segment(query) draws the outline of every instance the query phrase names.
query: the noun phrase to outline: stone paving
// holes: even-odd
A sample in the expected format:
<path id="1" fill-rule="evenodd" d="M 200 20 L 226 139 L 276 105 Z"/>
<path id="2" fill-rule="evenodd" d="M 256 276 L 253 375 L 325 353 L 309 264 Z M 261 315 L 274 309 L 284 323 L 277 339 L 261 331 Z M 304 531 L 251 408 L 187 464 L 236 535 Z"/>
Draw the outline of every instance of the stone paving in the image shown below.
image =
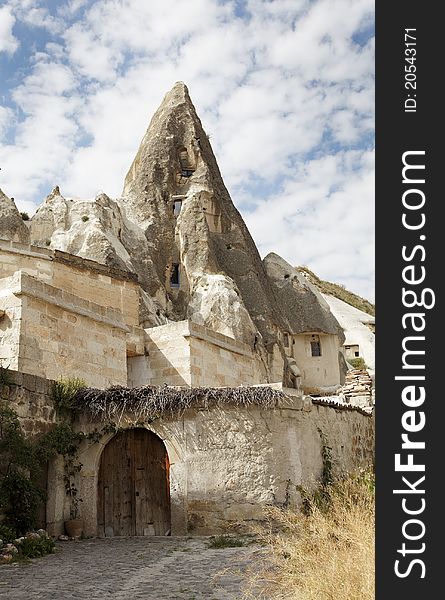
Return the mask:
<path id="1" fill-rule="evenodd" d="M 237 548 L 208 549 L 208 538 L 160 537 L 144 538 L 116 538 L 83 540 L 57 543 L 56 553 L 27 563 L 0 566 L 0 597 L 16 600 L 66 600 L 70 599 L 83 600 L 241 600 L 245 583 L 244 572 L 261 564 L 264 559 L 264 549 L 254 545 Z"/>

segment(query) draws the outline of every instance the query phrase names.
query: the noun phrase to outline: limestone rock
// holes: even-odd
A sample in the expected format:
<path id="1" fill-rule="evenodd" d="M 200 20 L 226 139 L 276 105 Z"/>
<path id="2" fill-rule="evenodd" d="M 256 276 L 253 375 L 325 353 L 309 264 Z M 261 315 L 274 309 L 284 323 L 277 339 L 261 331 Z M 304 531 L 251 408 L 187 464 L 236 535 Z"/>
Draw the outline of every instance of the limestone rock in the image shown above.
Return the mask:
<path id="1" fill-rule="evenodd" d="M 267 273 L 275 287 L 277 299 L 280 309 L 285 317 L 287 324 L 288 331 L 293 334 L 298 334 L 306 332 L 319 332 L 338 335 L 341 344 L 344 340 L 344 334 L 338 322 L 331 312 L 328 304 L 316 287 L 312 284 L 296 269 L 275 253 L 270 253 L 263 260 Z"/>
<path id="2" fill-rule="evenodd" d="M 21 216 L 15 204 L 14 200 L 5 195 L 3 191 L 0 188 L 0 238 L 22 243 L 27 244 L 30 242 L 30 235 L 28 229 Z"/>
<path id="3" fill-rule="evenodd" d="M 208 326 L 218 327 L 217 331 L 228 332 L 251 344 L 257 329 L 266 344 L 276 341 L 275 328 L 282 325 L 281 315 L 277 309 L 274 294 L 255 245 L 223 182 L 212 148 L 184 84 L 179 81 L 166 96 L 152 120 L 126 177 L 121 203 L 128 218 L 142 228 L 149 243 L 158 278 L 148 291 L 153 295 L 166 293 L 172 304 L 172 311 L 176 318 L 195 317 Z M 164 282 L 172 262 L 181 262 L 184 280 L 181 293 L 171 294 Z M 219 293 L 207 298 L 201 312 L 202 289 L 210 287 L 218 288 Z M 174 215 L 174 201 L 182 204 L 179 216 Z"/>
<path id="4" fill-rule="evenodd" d="M 255 341 L 256 328 L 241 299 L 239 292 L 230 278 L 222 274 L 204 274 L 196 279 L 188 307 L 188 317 L 195 322 L 206 326 L 227 336 L 248 341 L 252 347 Z"/>
<path id="5" fill-rule="evenodd" d="M 57 186 L 48 196 L 32 218 L 30 231 L 32 243 L 56 249 L 120 269 L 138 274 L 142 286 L 147 287 L 153 276 L 153 267 L 146 239 L 139 227 L 124 217 L 118 203 L 104 194 L 100 194 L 93 200 L 74 200 L 63 197 Z M 145 294 L 141 301 L 141 310 L 147 323 L 151 326 L 163 323 L 158 317 L 159 305 Z"/>

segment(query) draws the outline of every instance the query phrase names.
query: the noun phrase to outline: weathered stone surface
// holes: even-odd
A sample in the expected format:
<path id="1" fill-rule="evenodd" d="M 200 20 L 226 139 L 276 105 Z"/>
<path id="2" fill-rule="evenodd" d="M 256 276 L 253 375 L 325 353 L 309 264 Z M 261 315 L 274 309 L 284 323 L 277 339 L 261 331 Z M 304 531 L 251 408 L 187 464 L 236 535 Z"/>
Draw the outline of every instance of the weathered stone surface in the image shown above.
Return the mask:
<path id="1" fill-rule="evenodd" d="M 15 204 L 14 200 L 5 195 L 3 191 L 0 188 L 0 238 L 14 241 L 22 243 L 29 243 L 30 239 L 30 235 L 28 229 L 23 220 Z"/>
<path id="2" fill-rule="evenodd" d="M 104 194 L 100 194 L 93 200 L 73 200 L 64 198 L 57 186 L 45 200 L 31 220 L 31 238 L 35 244 L 52 248 L 98 262 L 114 268 L 137 274 L 141 285 L 146 289 L 153 276 L 153 267 L 146 239 L 139 227 L 124 217 L 118 203 Z M 141 298 L 141 319 L 152 325 L 160 324 L 165 321 L 159 320 L 159 305 L 145 293 Z"/>
<path id="3" fill-rule="evenodd" d="M 276 307 L 273 291 L 267 278 L 255 245 L 240 215 L 233 204 L 222 179 L 213 151 L 184 84 L 178 82 L 167 95 L 153 118 L 127 175 L 121 201 L 128 217 L 142 228 L 151 246 L 151 254 L 158 273 L 158 282 L 153 282 L 154 288 L 162 284 L 171 262 L 180 261 L 185 275 L 183 294 L 169 294 L 168 285 L 164 287 L 178 318 L 188 317 L 251 344 L 258 329 L 266 343 L 275 339 L 274 327 L 281 325 L 281 316 Z M 173 213 L 173 199 L 180 196 L 182 200 L 182 208 L 178 218 Z M 202 290 L 217 286 L 219 294 L 203 294 Z M 190 177 L 183 177 L 184 165 L 189 167 Z M 150 290 L 153 295 L 159 288 Z"/>
<path id="4" fill-rule="evenodd" d="M 328 304 L 318 290 L 296 269 L 275 253 L 270 253 L 263 260 L 267 273 L 275 287 L 279 305 L 282 312 L 286 319 L 288 331 L 293 334 L 300 334 L 306 332 L 319 332 L 338 335 L 343 342 L 344 336 L 341 327 L 331 312 Z"/>

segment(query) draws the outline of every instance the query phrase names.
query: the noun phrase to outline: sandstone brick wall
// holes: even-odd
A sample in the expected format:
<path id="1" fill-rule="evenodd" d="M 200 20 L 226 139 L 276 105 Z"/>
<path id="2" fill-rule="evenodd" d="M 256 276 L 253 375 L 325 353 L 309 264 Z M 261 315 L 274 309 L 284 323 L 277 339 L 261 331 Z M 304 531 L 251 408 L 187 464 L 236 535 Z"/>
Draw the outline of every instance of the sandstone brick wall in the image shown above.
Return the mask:
<path id="1" fill-rule="evenodd" d="M 57 251 L 0 240 L 0 279 L 11 275 L 20 270 L 41 281 L 91 302 L 120 311 L 124 317 L 125 323 L 129 326 L 137 326 L 139 322 L 139 291 L 137 282 L 132 275 L 92 261 Z"/>
<path id="2" fill-rule="evenodd" d="M 313 486 L 322 473 L 322 442 L 318 429 L 326 436 L 326 442 L 332 449 L 334 467 L 337 472 L 349 472 L 373 462 L 374 435 L 373 419 L 358 412 L 338 410 L 295 399 L 293 407 L 264 411 L 257 407 L 243 408 L 229 407 L 223 410 L 189 412 L 183 419 L 184 437 L 181 441 L 183 461 L 176 461 L 172 468 L 172 496 L 184 490 L 182 519 L 186 519 L 186 529 L 178 510 L 176 522 L 177 531 L 205 534 L 236 529 L 247 529 L 253 522 L 263 520 L 264 504 L 299 506 L 301 499 L 297 485 Z M 154 423 L 152 428 L 168 441 L 172 427 L 177 431 L 173 423 Z M 172 507 L 181 507 L 180 498 L 175 497 Z"/>
<path id="3" fill-rule="evenodd" d="M 0 392 L 0 396 L 2 403 L 16 411 L 19 417 L 22 427 L 28 436 L 35 436 L 46 432 L 57 422 L 57 418 L 52 399 L 52 388 L 53 382 L 47 379 L 37 376 L 19 372 L 12 370 L 5 370 L 5 375 L 9 384 L 1 386 Z"/>
<path id="4" fill-rule="evenodd" d="M 148 381 L 151 385 L 161 385 L 165 383 L 181 386 L 188 385 L 192 385 L 190 365 L 190 346 L 189 339 L 186 337 L 188 333 L 188 321 L 181 321 L 162 326 L 151 328 L 146 330 L 148 340 L 147 345 L 149 357 L 148 363 L 150 371 L 147 375 Z"/>
<path id="5" fill-rule="evenodd" d="M 310 398 L 296 395 L 283 402 L 278 409 L 264 410 L 257 406 L 241 407 L 229 405 L 207 410 L 199 406 L 175 417 L 164 416 L 146 426 L 164 441 L 171 465 L 170 478 L 173 535 L 186 533 L 203 534 L 236 529 L 242 530 L 263 519 L 263 509 L 266 504 L 298 506 L 301 500 L 297 485 L 313 485 L 323 469 L 321 430 L 331 448 L 334 467 L 337 472 L 347 472 L 374 462 L 374 419 L 357 410 L 312 404 Z M 36 376 L 9 371 L 10 383 L 1 389 L 1 400 L 16 410 L 28 435 L 42 434 L 57 422 L 51 396 L 52 382 Z M 78 485 L 82 502 L 81 509 L 88 535 L 96 535 L 97 515 L 97 484 L 101 453 L 113 434 L 106 434 L 99 443 L 83 442 L 78 458 L 83 465 Z M 63 486 L 63 464 L 59 459 L 50 463 L 48 485 L 47 521 L 52 533 L 60 533 L 70 510 Z M 87 432 L 101 425 L 84 416 L 78 421 L 77 429 Z M 127 414 L 119 424 L 123 428 L 134 426 L 134 416 Z"/>
<path id="6" fill-rule="evenodd" d="M 2 345 L 2 364 L 23 372 L 52 379 L 63 377 L 79 377 L 84 379 L 88 385 L 103 388 L 113 384 L 127 385 L 126 344 L 126 336 L 128 329 L 118 311 L 98 305 L 38 280 L 24 272 L 18 271 L 12 277 L 2 279 L 3 289 L 9 293 L 0 299 L 0 303 L 5 306 L 6 318 L 4 338 L 7 342 Z M 21 315 L 18 320 L 10 315 Z"/>
<path id="7" fill-rule="evenodd" d="M 1 268 L 0 273 L 0 342 L 0 362 L 4 366 L 53 379 L 63 376 L 84 378 L 88 385 L 102 388 L 116 384 L 127 385 L 127 354 L 143 354 L 143 330 L 138 331 L 139 289 L 136 282 L 131 277 L 99 264 L 55 251 L 8 242 L 0 241 Z"/>
<path id="8" fill-rule="evenodd" d="M 231 386 L 256 384 L 265 382 L 263 374 L 257 358 L 252 352 L 248 345 L 189 321 L 181 321 L 163 326 L 147 329 L 149 358 L 148 357 L 149 373 L 147 370 L 147 380 L 153 385 L 160 385 L 166 383 L 173 385 L 210 386 Z"/>
<path id="9" fill-rule="evenodd" d="M 192 386 L 228 386 L 251 385 L 265 382 L 255 356 L 247 345 L 193 323 L 190 323 L 189 339 L 190 343 L 190 356 L 192 379 Z"/>

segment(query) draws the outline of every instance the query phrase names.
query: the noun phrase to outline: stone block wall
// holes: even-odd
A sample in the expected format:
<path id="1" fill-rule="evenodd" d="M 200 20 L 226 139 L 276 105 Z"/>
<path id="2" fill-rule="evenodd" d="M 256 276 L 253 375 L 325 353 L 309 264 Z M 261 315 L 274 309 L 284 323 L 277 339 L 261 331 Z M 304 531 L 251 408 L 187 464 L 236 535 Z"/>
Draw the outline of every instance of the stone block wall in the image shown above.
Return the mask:
<path id="1" fill-rule="evenodd" d="M 84 379 L 88 385 L 104 388 L 114 384 L 127 385 L 126 344 L 126 335 L 128 331 L 120 313 L 114 309 L 101 306 L 38 280 L 24 272 L 18 270 L 12 277 L 2 279 L 3 287 L 10 293 L 0 299 L 0 303 L 5 306 L 5 315 L 2 320 L 9 319 L 9 326 L 2 337 L 7 341 L 7 345 L 3 344 L 2 364 L 33 375 L 40 375 L 50 379 L 57 379 L 61 377 L 78 377 Z M 10 318 L 15 314 L 20 314 L 20 319 Z M 7 356 L 8 348 L 11 355 Z"/>
<path id="2" fill-rule="evenodd" d="M 181 321 L 166 325 L 148 329 L 145 330 L 147 334 L 147 342 L 149 371 L 147 374 L 147 382 L 151 385 L 161 385 L 165 383 L 179 386 L 192 385 L 192 381 L 190 365 L 190 345 L 188 337 L 188 321 Z"/>
<path id="3" fill-rule="evenodd" d="M 0 241 L 0 364 L 21 371 L 54 379 L 62 376 L 83 378 L 91 386 L 103 388 L 116 384 L 127 385 L 127 354 L 143 353 L 143 331 L 139 327 L 139 287 L 132 277 L 94 262 L 42 248 Z"/>
<path id="4" fill-rule="evenodd" d="M 0 240 L 0 279 L 11 276 L 17 271 L 22 271 L 38 280 L 65 291 L 87 301 L 93 302 L 105 307 L 113 308 L 123 315 L 125 324 L 129 326 L 139 326 L 139 287 L 136 278 L 130 274 L 96 262 L 55 250 Z"/>
<path id="5" fill-rule="evenodd" d="M 168 453 L 170 465 L 170 486 L 173 535 L 197 534 L 202 535 L 228 531 L 249 531 L 252 525 L 264 520 L 264 505 L 288 506 L 298 509 L 302 500 L 297 485 L 313 487 L 323 470 L 321 430 L 331 450 L 336 473 L 350 472 L 373 463 L 374 435 L 373 417 L 359 411 L 312 404 L 309 398 L 293 397 L 279 408 L 266 410 L 256 406 L 242 407 L 229 405 L 207 410 L 198 406 L 177 417 L 163 417 L 146 426 L 164 442 Z M 112 436 L 107 436 L 100 443 L 85 448 L 80 457 L 82 464 L 81 493 L 84 500 L 82 508 L 88 534 L 96 535 L 97 474 L 103 449 Z M 127 414 L 120 423 L 121 428 L 131 427 L 135 417 Z M 81 428 L 94 427 L 85 418 Z"/>
<path id="6" fill-rule="evenodd" d="M 252 352 L 248 345 L 190 321 L 182 321 L 146 330 L 148 341 L 148 360 L 145 366 L 147 370 L 146 381 L 153 385 L 161 385 L 165 383 L 172 385 L 190 385 L 194 387 L 252 385 L 266 382 L 257 358 Z M 143 368 L 143 364 L 138 360 L 139 368 Z"/>
<path id="7" fill-rule="evenodd" d="M 255 356 L 248 345 L 194 323 L 190 322 L 189 327 L 190 357 L 192 380 L 192 385 L 197 387 L 202 386 L 229 386 L 250 385 L 265 383 L 265 379 Z"/>
<path id="8" fill-rule="evenodd" d="M 52 391 L 53 381 L 37 376 L 5 369 L 4 373 L 8 383 L 1 386 L 0 393 L 1 402 L 5 405 L 13 409 L 18 415 L 22 426 L 27 436 L 32 437 L 45 433 L 58 421 L 54 407 L 52 396 Z"/>
<path id="9" fill-rule="evenodd" d="M 228 405 L 206 409 L 198 403 L 182 415 L 161 417 L 146 426 L 164 442 L 170 461 L 170 486 L 173 535 L 204 534 L 247 529 L 263 519 L 263 509 L 266 504 L 299 506 L 301 500 L 297 485 L 313 485 L 323 469 L 321 430 L 332 450 L 333 463 L 337 472 L 347 472 L 374 462 L 374 418 L 354 408 L 314 405 L 309 398 L 296 395 L 285 400 L 276 409 L 266 409 L 253 405 L 247 407 Z M 17 411 L 26 433 L 31 436 L 47 432 L 57 421 L 51 398 L 52 382 L 36 376 L 9 371 L 10 384 L 1 390 L 2 401 Z M 81 515 L 85 522 L 85 534 L 94 536 L 97 532 L 97 497 L 98 475 L 103 448 L 114 436 L 107 432 L 99 442 L 84 442 L 78 455 L 82 466 L 78 486 L 81 499 Z M 69 505 L 63 485 L 63 461 L 55 459 L 49 464 L 46 520 L 51 534 L 63 533 L 63 521 L 69 517 Z M 102 426 L 85 415 L 77 421 L 76 428 L 87 433 Z M 135 416 L 130 414 L 124 416 L 118 425 L 123 428 L 134 428 Z"/>

